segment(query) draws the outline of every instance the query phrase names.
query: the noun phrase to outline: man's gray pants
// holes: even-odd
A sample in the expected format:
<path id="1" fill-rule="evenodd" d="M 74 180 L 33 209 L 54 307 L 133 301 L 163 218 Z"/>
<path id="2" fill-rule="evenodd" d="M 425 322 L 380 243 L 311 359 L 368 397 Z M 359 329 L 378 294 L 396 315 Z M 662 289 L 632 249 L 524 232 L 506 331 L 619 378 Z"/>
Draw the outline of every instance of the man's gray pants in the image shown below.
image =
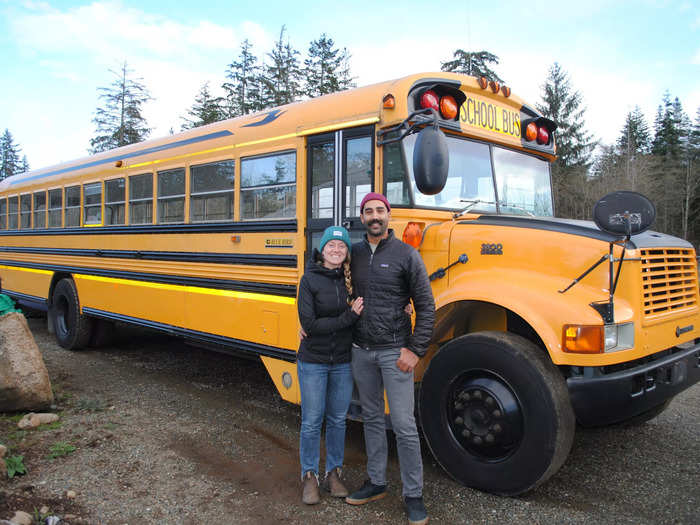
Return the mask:
<path id="1" fill-rule="evenodd" d="M 386 390 L 392 427 L 395 434 L 403 488 L 403 497 L 422 497 L 423 470 L 419 436 L 414 415 L 414 372 L 404 373 L 397 367 L 396 362 L 400 355 L 400 348 L 380 350 L 367 350 L 352 344 L 352 372 L 358 390 L 364 425 L 364 434 L 367 457 L 367 472 L 372 483 L 376 485 L 387 485 L 386 474 L 388 449 L 385 420 L 384 390 Z"/>

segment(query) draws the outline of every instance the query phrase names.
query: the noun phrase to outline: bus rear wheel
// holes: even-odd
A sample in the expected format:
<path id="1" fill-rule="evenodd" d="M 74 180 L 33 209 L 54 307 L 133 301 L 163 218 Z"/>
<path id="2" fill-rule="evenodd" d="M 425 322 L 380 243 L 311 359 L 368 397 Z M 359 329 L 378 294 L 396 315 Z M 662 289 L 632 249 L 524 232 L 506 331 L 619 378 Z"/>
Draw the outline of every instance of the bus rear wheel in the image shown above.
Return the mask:
<path id="1" fill-rule="evenodd" d="M 570 451 L 575 429 L 575 419 L 564 379 L 545 353 L 531 342 L 518 335 L 499 332 L 483 332 L 459 337 L 446 344 L 432 359 L 422 379 L 419 409 L 422 428 L 428 445 L 437 461 L 453 478 L 467 486 L 493 493 L 512 496 L 527 492 L 545 481 L 561 467 Z"/>
<path id="2" fill-rule="evenodd" d="M 92 333 L 93 319 L 81 313 L 78 295 L 74 280 L 65 277 L 57 283 L 53 291 L 51 306 L 49 310 L 58 343 L 64 348 L 71 350 L 81 349 L 88 345 Z"/>

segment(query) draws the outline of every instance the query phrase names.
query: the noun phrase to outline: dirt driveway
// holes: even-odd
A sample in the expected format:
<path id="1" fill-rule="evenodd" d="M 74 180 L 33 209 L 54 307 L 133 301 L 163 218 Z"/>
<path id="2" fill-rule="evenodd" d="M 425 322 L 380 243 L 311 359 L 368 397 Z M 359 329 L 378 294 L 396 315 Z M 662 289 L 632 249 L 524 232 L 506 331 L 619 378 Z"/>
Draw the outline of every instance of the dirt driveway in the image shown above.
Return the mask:
<path id="1" fill-rule="evenodd" d="M 0 443 L 10 444 L 12 454 L 23 454 L 28 474 L 0 482 L 0 519 L 8 519 L 18 508 L 30 513 L 44 505 L 70 523 L 101 524 L 275 524 L 406 523 L 400 501 L 400 483 L 395 451 L 391 450 L 388 498 L 361 508 L 325 497 L 320 505 L 308 508 L 299 502 L 297 440 L 299 408 L 281 401 L 262 364 L 192 348 L 175 339 L 122 328 L 120 341 L 106 348 L 81 352 L 64 351 L 46 332 L 45 319 L 30 319 L 30 325 L 45 359 L 57 395 L 62 424 L 18 434 L 14 419 L 0 414 Z M 424 444 L 425 498 L 433 523 L 616 523 L 700 523 L 700 384 L 677 397 L 665 413 L 641 427 L 578 430 L 571 456 L 559 473 L 543 486 L 521 498 L 501 498 L 462 487 L 447 477 L 436 465 Z M 352 487 L 364 478 L 364 457 L 361 424 L 349 423 L 345 471 Z M 76 446 L 75 452 L 48 460 L 50 446 L 60 442 Z M 65 497 L 68 490 L 76 491 L 75 499 Z"/>

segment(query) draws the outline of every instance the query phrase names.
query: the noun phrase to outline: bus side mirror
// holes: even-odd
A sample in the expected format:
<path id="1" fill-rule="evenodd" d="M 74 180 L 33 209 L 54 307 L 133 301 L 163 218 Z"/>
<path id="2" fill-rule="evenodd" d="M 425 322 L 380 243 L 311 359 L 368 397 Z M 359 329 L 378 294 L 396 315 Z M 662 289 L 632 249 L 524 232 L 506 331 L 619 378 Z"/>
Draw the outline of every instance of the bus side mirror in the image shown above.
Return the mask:
<path id="1" fill-rule="evenodd" d="M 418 133 L 414 148 L 413 159 L 413 171 L 417 188 L 422 194 L 431 195 L 439 193 L 445 186 L 447 179 L 449 167 L 449 154 L 446 137 L 441 130 L 433 126 L 427 126 Z"/>
<path id="2" fill-rule="evenodd" d="M 593 216 L 596 225 L 602 230 L 616 236 L 629 236 L 646 231 L 653 223 L 655 219 L 656 211 L 652 202 L 642 194 L 630 191 L 617 191 L 603 197 L 594 205 Z"/>

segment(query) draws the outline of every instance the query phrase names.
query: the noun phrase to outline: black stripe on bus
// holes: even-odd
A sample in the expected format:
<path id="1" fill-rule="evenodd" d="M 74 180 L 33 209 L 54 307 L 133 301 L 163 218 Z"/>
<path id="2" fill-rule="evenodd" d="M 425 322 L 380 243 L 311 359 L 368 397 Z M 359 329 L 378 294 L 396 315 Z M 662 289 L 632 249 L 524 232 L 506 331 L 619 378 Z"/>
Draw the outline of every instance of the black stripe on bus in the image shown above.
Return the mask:
<path id="1" fill-rule="evenodd" d="M 521 218 L 510 216 L 485 216 L 483 215 L 473 220 L 460 221 L 458 224 L 463 225 L 488 225 L 523 228 L 542 230 L 587 237 L 607 242 L 612 242 L 619 239 L 607 233 L 588 227 L 562 222 L 545 220 L 528 217 Z"/>
<path id="2" fill-rule="evenodd" d="M 297 219 L 257 222 L 234 222 L 210 224 L 147 225 L 111 226 L 30 229 L 0 230 L 0 236 L 64 235 L 110 235 L 133 234 L 188 234 L 211 233 L 257 233 L 280 232 L 297 232 Z"/>
<path id="3" fill-rule="evenodd" d="M 247 254 L 215 253 L 181 252 L 169 252 L 130 250 L 76 249 L 42 248 L 28 247 L 0 247 L 0 252 L 13 253 L 26 253 L 48 255 L 117 258 L 130 259 L 187 262 L 249 265 L 285 267 L 297 267 L 297 255 Z"/>
<path id="4" fill-rule="evenodd" d="M 17 302 L 27 306 L 34 309 L 43 311 L 47 311 L 48 307 L 46 299 L 39 297 L 9 290 L 4 290 L 3 288 L 2 293 L 12 298 Z"/>
<path id="5" fill-rule="evenodd" d="M 176 326 L 95 309 L 84 306 L 82 310 L 84 314 L 113 321 L 123 322 L 161 331 L 172 335 L 194 340 L 237 352 L 243 352 L 275 358 L 295 363 L 297 355 L 295 351 L 276 347 L 268 346 L 213 334 L 191 330 Z"/>
<path id="6" fill-rule="evenodd" d="M 250 292 L 291 297 L 296 297 L 296 285 L 291 285 L 217 279 L 208 279 L 177 275 L 167 275 L 151 273 L 136 272 L 69 266 L 40 264 L 9 260 L 0 260 L 0 265 L 44 270 L 56 272 L 106 277 L 120 279 L 166 284 L 184 286 L 190 286 L 215 289 Z"/>

